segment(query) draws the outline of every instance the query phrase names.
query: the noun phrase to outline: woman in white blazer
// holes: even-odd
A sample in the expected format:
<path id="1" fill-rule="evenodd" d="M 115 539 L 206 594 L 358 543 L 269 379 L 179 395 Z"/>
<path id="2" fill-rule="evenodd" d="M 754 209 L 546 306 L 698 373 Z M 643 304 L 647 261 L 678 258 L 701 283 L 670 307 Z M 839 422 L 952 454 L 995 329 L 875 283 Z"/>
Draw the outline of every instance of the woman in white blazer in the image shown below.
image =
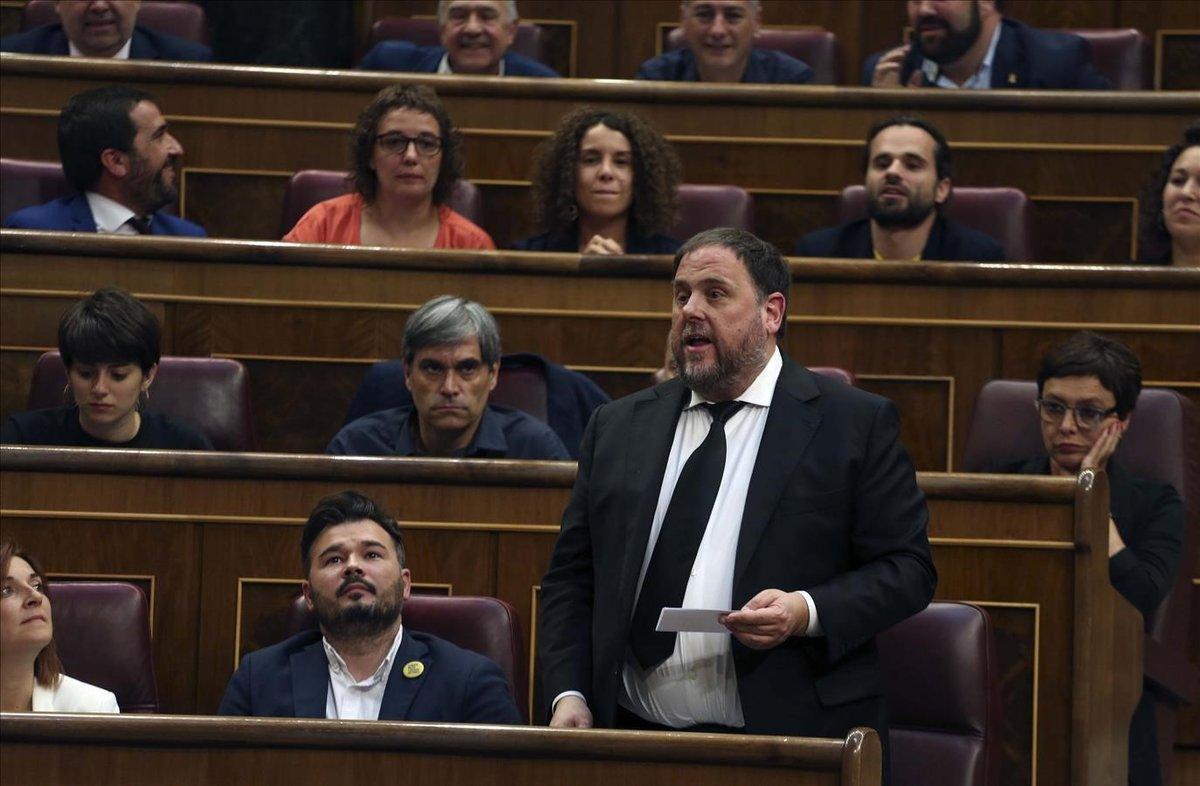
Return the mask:
<path id="1" fill-rule="evenodd" d="M 18 548 L 12 540 L 0 541 L 0 710 L 7 712 L 29 711 L 42 712 L 119 713 L 119 708 L 114 693 L 64 675 L 54 644 L 50 599 L 47 595 L 45 577 L 36 559 Z"/>

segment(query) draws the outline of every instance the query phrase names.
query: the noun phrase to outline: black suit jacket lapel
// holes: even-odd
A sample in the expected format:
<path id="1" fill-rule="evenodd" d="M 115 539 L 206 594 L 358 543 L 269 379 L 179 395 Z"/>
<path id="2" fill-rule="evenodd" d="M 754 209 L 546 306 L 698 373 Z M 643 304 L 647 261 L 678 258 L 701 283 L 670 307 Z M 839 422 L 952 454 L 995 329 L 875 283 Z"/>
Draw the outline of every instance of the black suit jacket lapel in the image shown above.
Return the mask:
<path id="1" fill-rule="evenodd" d="M 1002 19 L 1000 37 L 993 57 L 991 75 L 991 87 L 995 89 L 1018 89 L 1027 87 L 1029 82 L 1028 65 L 1025 59 L 1023 43 L 1020 39 L 1020 30 Z"/>
<path id="2" fill-rule="evenodd" d="M 412 633 L 406 629 L 403 634 L 401 642 L 392 663 L 379 714 L 379 720 L 405 720 L 417 694 L 432 670 L 437 665 L 433 663 L 427 646 L 413 637 Z M 413 662 L 420 662 L 424 667 L 420 675 L 413 677 L 406 676 L 404 672 L 406 665 Z"/>
<path id="3" fill-rule="evenodd" d="M 746 498 L 737 548 L 734 576 L 735 593 L 784 489 L 800 458 L 815 434 L 821 419 L 820 413 L 806 402 L 820 395 L 810 372 L 794 363 L 785 356 L 768 415 Z"/>
<path id="4" fill-rule="evenodd" d="M 290 656 L 289 662 L 291 669 L 294 712 L 296 717 L 305 718 L 325 718 L 329 685 L 328 660 L 320 637 L 315 642 Z"/>
<path id="5" fill-rule="evenodd" d="M 625 487 L 641 489 L 626 525 L 625 545 L 621 579 L 621 608 L 626 612 L 631 612 L 638 578 L 645 553 L 667 462 L 679 417 L 691 392 L 677 379 L 655 388 L 655 397 L 639 402 L 633 413 L 628 437 Z"/>

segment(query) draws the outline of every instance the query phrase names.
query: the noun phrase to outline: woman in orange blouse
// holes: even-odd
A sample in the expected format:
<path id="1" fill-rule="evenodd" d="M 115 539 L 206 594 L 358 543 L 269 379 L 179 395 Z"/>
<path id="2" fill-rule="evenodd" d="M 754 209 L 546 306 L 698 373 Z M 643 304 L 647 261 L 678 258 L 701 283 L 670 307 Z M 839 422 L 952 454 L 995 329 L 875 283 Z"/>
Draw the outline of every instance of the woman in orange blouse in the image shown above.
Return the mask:
<path id="1" fill-rule="evenodd" d="M 285 236 L 284 241 L 420 248 L 495 249 L 492 238 L 482 229 L 446 205 L 463 166 L 461 139 L 433 89 L 422 85 L 395 85 L 382 90 L 359 115 L 352 146 L 353 171 L 350 176 L 355 192 L 321 202 L 309 210 Z"/>

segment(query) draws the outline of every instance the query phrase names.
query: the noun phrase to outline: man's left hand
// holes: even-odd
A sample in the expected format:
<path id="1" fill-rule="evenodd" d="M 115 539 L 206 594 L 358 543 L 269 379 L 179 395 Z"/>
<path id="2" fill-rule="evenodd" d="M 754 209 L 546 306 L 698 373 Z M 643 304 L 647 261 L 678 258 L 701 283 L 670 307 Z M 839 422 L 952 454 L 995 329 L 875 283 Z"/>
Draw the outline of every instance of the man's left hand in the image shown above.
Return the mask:
<path id="1" fill-rule="evenodd" d="M 754 596 L 742 609 L 723 616 L 719 619 L 741 643 L 753 649 L 767 649 L 775 647 L 791 636 L 805 632 L 809 624 L 809 612 L 807 603 L 799 592 L 788 593 L 778 589 L 766 589 Z"/>

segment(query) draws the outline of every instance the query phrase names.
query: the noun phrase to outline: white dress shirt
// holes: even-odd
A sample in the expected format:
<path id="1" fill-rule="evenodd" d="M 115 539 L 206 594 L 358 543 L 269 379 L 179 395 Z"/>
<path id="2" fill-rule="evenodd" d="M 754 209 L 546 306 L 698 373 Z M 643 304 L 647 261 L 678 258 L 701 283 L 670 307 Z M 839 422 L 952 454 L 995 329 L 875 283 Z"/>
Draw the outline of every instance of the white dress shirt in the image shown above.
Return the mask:
<path id="1" fill-rule="evenodd" d="M 991 81 L 992 65 L 1002 28 L 998 23 L 986 54 L 977 71 L 960 85 L 945 76 L 936 62 L 927 58 L 922 61 L 922 69 L 928 81 L 936 87 L 954 89 L 991 89 Z"/>
<path id="2" fill-rule="evenodd" d="M 738 693 L 731 634 L 679 633 L 673 654 L 656 667 L 646 672 L 628 655 L 623 671 L 623 692 L 619 700 L 624 707 L 647 721 L 678 728 L 708 723 L 737 727 L 745 726 Z M 736 400 L 747 404 L 725 423 L 727 449 L 725 466 L 713 509 L 692 568 L 682 604 L 684 608 L 731 609 L 734 565 L 746 499 L 775 388 L 783 363 L 777 348 L 759 376 Z M 679 477 L 688 458 L 706 438 L 713 418 L 701 405 L 706 401 L 694 392 L 676 426 L 638 582 L 638 594 Z M 807 593 L 803 593 L 810 612 L 809 636 L 819 633 L 815 606 Z"/>
<path id="3" fill-rule="evenodd" d="M 389 652 L 372 675 L 357 682 L 336 649 L 323 636 L 322 641 L 328 661 L 329 677 L 329 687 L 327 695 L 326 719 L 378 720 L 386 687 L 398 648 L 402 640 L 403 630 L 402 624 L 397 631 Z"/>
<path id="4" fill-rule="evenodd" d="M 446 53 L 441 60 L 436 73 L 440 75 L 452 75 L 456 73 L 452 69 L 449 60 L 448 53 Z M 498 71 L 496 75 L 501 76 L 505 76 L 505 63 L 502 58 L 498 64 Z"/>
<path id="5" fill-rule="evenodd" d="M 113 59 L 129 60 L 130 55 L 132 36 L 125 43 L 122 48 L 113 55 Z M 75 44 L 68 39 L 69 47 L 69 56 L 74 57 L 81 57 L 85 56 L 75 45 Z"/>
<path id="6" fill-rule="evenodd" d="M 96 192 L 87 191 L 85 195 L 99 234 L 106 233 L 128 235 L 136 235 L 140 234 L 135 228 L 128 223 L 130 219 L 135 218 L 136 214 L 126 206 Z"/>

